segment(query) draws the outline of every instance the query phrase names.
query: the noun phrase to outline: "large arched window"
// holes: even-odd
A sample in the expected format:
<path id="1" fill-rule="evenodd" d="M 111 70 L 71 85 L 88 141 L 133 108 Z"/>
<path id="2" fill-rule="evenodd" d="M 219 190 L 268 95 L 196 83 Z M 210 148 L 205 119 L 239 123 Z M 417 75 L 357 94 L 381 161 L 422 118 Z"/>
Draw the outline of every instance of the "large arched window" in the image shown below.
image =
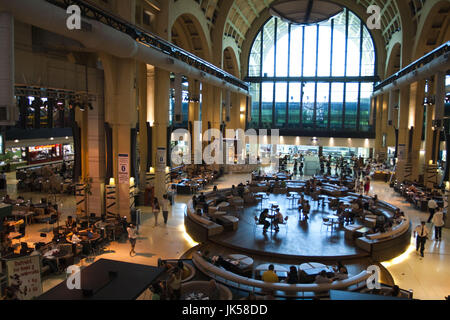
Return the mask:
<path id="1" fill-rule="evenodd" d="M 248 125 L 252 128 L 281 128 L 283 134 L 302 135 L 331 135 L 363 133 L 367 137 L 374 133 L 370 124 L 370 98 L 375 80 L 375 50 L 373 41 L 369 32 L 362 20 L 349 10 L 344 10 L 327 21 L 312 25 L 297 25 L 288 23 L 276 17 L 270 18 L 261 29 L 255 39 L 249 55 L 248 76 L 245 80 L 251 83 L 252 100 Z"/>

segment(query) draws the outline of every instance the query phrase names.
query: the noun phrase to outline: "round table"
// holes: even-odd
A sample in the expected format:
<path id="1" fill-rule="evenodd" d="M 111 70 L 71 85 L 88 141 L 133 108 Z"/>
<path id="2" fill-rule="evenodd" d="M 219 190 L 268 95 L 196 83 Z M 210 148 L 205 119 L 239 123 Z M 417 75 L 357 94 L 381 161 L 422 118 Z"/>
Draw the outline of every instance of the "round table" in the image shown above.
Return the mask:
<path id="1" fill-rule="evenodd" d="M 237 261 L 239 266 L 246 269 L 251 268 L 253 267 L 254 261 L 253 259 L 245 255 L 239 254 L 231 254 L 226 257 L 230 259 L 230 260 Z"/>

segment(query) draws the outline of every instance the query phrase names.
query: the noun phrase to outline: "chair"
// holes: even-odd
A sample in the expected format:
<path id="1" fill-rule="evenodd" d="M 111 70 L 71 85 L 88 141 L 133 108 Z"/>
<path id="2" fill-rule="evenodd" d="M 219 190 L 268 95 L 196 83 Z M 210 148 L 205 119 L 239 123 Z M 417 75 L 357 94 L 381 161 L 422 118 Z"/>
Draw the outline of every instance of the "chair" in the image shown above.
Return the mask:
<path id="1" fill-rule="evenodd" d="M 258 226 L 260 226 L 262 230 L 264 227 L 264 225 L 260 223 L 259 224 L 259 220 L 257 216 L 254 216 L 255 223 L 254 226 L 253 230 L 255 234 L 256 228 L 258 228 Z"/>
<path id="2" fill-rule="evenodd" d="M 329 226 L 332 230 L 333 226 L 333 222 L 329 220 L 331 219 L 324 217 L 322 219 L 322 223 L 321 228 L 322 230 L 322 226 L 325 226 L 323 225 L 327 226 L 327 231 Z"/>
<path id="3" fill-rule="evenodd" d="M 52 214 L 50 217 L 49 221 L 48 222 L 49 225 L 52 225 L 52 229 L 54 224 L 58 222 L 58 215 L 56 214 Z M 50 228 L 49 232 L 51 230 Z"/>

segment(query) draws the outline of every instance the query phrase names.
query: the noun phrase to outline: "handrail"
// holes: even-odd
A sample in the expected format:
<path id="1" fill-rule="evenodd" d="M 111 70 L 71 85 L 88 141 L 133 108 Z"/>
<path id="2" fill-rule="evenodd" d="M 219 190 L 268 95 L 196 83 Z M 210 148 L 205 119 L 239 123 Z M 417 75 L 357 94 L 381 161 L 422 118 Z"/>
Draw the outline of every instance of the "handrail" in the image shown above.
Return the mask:
<path id="1" fill-rule="evenodd" d="M 175 45 L 157 36 L 110 13 L 108 13 L 94 5 L 83 0 L 44 0 L 66 10 L 68 6 L 75 4 L 80 7 L 83 16 L 93 19 L 128 35 L 136 41 L 142 43 L 171 56 L 207 73 L 217 77 L 244 90 L 249 91 L 249 85 L 243 81 L 210 63 Z"/>
<path id="2" fill-rule="evenodd" d="M 415 70 L 420 67 L 429 63 L 436 58 L 450 52 L 450 41 L 447 42 L 420 58 L 413 62 L 396 73 L 392 75 L 374 87 L 374 93 L 397 80 L 403 76 Z"/>

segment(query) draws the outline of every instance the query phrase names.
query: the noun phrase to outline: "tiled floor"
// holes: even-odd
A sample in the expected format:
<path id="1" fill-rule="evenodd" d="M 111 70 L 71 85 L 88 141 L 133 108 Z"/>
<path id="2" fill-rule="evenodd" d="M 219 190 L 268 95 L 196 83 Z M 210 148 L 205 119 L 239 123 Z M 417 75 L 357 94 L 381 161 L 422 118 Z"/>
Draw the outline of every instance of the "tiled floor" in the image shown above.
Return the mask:
<path id="1" fill-rule="evenodd" d="M 407 252 L 397 258 L 387 262 L 382 263 L 389 271 L 393 277 L 396 284 L 405 289 L 412 289 L 414 293 L 414 297 L 418 299 L 428 299 L 439 300 L 443 299 L 450 294 L 450 252 L 450 229 L 442 228 L 442 241 L 433 241 L 434 233 L 426 243 L 424 257 L 423 259 L 415 250 L 415 239 L 411 237 L 411 245 Z M 399 207 L 410 217 L 413 227 L 417 226 L 421 220 L 428 220 L 428 213 L 419 211 L 398 194 L 384 182 L 373 182 L 371 188 L 371 194 L 377 194 L 379 198 Z M 432 230 L 432 225 L 427 223 L 428 228 Z"/>
<path id="2" fill-rule="evenodd" d="M 125 241 L 112 243 L 108 248 L 108 252 L 101 255 L 97 258 L 109 258 L 118 260 L 150 265 L 156 265 L 158 258 L 178 258 L 189 249 L 196 245 L 184 231 L 184 212 L 189 196 L 176 196 L 175 203 L 170 212 L 168 224 L 164 225 L 161 215 L 158 226 L 154 227 L 153 215 L 148 208 L 142 207 L 143 222 L 140 228 L 136 249 L 137 255 L 133 257 L 129 256 L 130 245 Z M 450 261 L 450 250 L 448 245 L 450 238 L 450 233 L 448 229 L 443 229 L 443 240 L 439 243 L 432 240 L 427 241 L 424 259 L 417 255 L 414 248 L 403 255 L 392 261 L 383 263 L 391 273 L 395 281 L 401 288 L 414 290 L 414 298 L 423 299 L 441 299 L 450 294 L 450 272 L 448 268 Z M 402 208 L 411 219 L 414 225 L 418 224 L 422 218 L 427 218 L 427 214 L 414 209 L 383 182 L 373 182 L 370 192 L 378 194 L 379 198 Z M 216 184 L 220 189 L 249 180 L 249 174 L 232 174 L 220 179 Z M 56 199 L 62 210 L 63 220 L 75 211 L 75 198 L 67 195 Z M 26 241 L 34 242 L 39 241 L 39 232 L 49 227 L 45 225 L 31 225 L 27 230 L 27 236 Z M 43 283 L 44 292 L 65 279 L 65 275 L 46 277 Z M 13 199 L 17 197 L 15 174 L 8 174 L 8 192 Z M 45 195 L 34 193 L 21 194 L 27 199 L 31 197 L 36 201 Z M 83 260 L 80 264 L 85 265 L 90 262 Z M 2 196 L 7 192 L 3 191 L 0 195 Z M 212 190 L 212 185 L 207 188 Z"/>

